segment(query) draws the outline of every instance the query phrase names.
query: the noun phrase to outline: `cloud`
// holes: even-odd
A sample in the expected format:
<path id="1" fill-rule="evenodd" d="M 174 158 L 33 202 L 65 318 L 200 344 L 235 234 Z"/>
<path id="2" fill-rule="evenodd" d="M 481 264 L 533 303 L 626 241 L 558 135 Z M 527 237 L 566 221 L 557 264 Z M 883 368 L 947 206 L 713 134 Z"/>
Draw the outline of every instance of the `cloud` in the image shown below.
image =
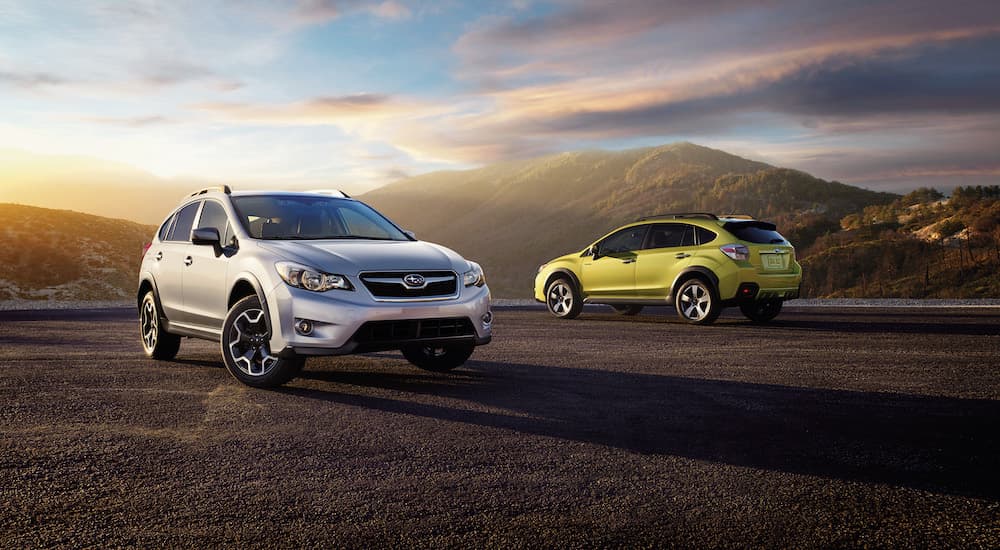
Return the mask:
<path id="1" fill-rule="evenodd" d="M 215 102 L 193 105 L 194 109 L 206 112 L 224 120 L 241 123 L 285 125 L 326 125 L 349 126 L 355 122 L 376 120 L 411 115 L 431 109 L 431 105 L 407 98 L 400 98 L 388 95 L 362 93 L 349 95 L 317 97 L 302 101 L 276 104 Z"/>
<path id="2" fill-rule="evenodd" d="M 164 116 L 158 115 L 150 115 L 148 116 L 124 117 L 88 117 L 84 119 L 85 121 L 104 125 L 117 126 L 132 128 L 141 128 L 175 123 L 176 121 Z"/>
<path id="3" fill-rule="evenodd" d="M 408 18 L 411 14 L 410 8 L 396 0 L 373 1 L 351 0 L 301 0 L 285 15 L 292 25 L 321 25 L 335 20 L 346 15 L 354 13 L 368 13 L 381 19 L 396 20 Z"/>
<path id="4" fill-rule="evenodd" d="M 33 89 L 43 87 L 61 85 L 67 83 L 67 79 L 50 73 L 28 72 L 0 71 L 0 84 L 5 84 L 26 89 Z"/>

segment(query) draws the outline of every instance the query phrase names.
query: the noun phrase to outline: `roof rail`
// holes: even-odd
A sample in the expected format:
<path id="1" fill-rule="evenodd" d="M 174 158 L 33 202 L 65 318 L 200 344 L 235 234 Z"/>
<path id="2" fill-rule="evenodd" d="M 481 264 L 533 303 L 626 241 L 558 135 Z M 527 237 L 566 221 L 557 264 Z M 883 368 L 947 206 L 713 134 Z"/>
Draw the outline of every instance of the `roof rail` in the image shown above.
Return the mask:
<path id="1" fill-rule="evenodd" d="M 314 190 L 306 191 L 309 193 L 318 194 L 329 195 L 340 198 L 352 198 L 347 194 L 341 190 L 333 189 L 318 189 Z"/>
<path id="2" fill-rule="evenodd" d="M 692 218 L 700 218 L 716 220 L 720 218 L 713 213 L 695 212 L 689 212 L 685 213 L 669 213 L 653 215 L 640 218 L 635 221 L 644 221 L 654 219 L 662 219 L 667 218 L 671 219 Z"/>
<path id="3" fill-rule="evenodd" d="M 215 191 L 220 192 L 227 194 L 231 194 L 231 188 L 227 185 L 222 185 L 220 186 L 213 186 L 201 189 L 192 193 L 188 195 L 188 198 L 204 194 Z"/>

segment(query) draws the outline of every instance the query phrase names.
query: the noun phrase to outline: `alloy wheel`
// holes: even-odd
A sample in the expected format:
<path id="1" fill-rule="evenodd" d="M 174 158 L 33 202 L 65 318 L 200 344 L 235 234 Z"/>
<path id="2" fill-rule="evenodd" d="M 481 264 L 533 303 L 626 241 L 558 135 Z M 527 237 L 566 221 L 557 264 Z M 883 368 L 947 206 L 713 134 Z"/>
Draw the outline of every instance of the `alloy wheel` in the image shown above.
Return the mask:
<path id="1" fill-rule="evenodd" d="M 699 283 L 694 283 L 686 287 L 681 294 L 680 299 L 680 310 L 686 319 L 697 321 L 704 319 L 709 314 L 711 307 L 711 295 L 708 289 Z"/>
<path id="2" fill-rule="evenodd" d="M 562 316 L 568 314 L 572 308 L 573 304 L 573 293 L 566 283 L 558 282 L 551 286 L 549 290 L 548 303 L 550 309 L 555 315 Z"/>
<path id="3" fill-rule="evenodd" d="M 258 309 L 248 309 L 239 315 L 233 323 L 229 336 L 229 353 L 235 364 L 242 372 L 250 376 L 263 376 L 269 373 L 278 362 L 278 358 L 272 355 L 269 348 L 270 332 L 267 326 L 264 310 Z"/>
<path id="4" fill-rule="evenodd" d="M 147 353 L 151 353 L 155 348 L 157 340 L 158 318 L 154 301 L 148 297 L 143 303 L 140 315 L 140 329 L 143 345 Z"/>

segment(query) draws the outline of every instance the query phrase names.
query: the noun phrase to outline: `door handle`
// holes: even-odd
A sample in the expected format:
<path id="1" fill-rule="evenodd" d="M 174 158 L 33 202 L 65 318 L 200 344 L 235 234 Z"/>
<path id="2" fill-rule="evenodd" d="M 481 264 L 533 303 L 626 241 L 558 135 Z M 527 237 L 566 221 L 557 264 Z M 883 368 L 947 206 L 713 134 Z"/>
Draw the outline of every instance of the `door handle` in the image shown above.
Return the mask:
<path id="1" fill-rule="evenodd" d="M 154 258 L 156 261 L 160 261 L 161 260 L 163 256 L 162 251 L 158 251 Z"/>
<path id="2" fill-rule="evenodd" d="M 187 256 L 184 261 L 184 263 L 186 266 L 190 266 L 193 262 L 193 260 L 191 256 Z"/>
<path id="3" fill-rule="evenodd" d="M 691 254 L 681 252 L 683 253 L 678 253 L 674 256 L 678 259 L 682 259 L 687 258 L 691 256 Z"/>
<path id="4" fill-rule="evenodd" d="M 634 263 L 637 261 L 633 258 L 629 258 L 631 259 L 623 259 L 622 262 L 624 264 L 629 264 Z"/>

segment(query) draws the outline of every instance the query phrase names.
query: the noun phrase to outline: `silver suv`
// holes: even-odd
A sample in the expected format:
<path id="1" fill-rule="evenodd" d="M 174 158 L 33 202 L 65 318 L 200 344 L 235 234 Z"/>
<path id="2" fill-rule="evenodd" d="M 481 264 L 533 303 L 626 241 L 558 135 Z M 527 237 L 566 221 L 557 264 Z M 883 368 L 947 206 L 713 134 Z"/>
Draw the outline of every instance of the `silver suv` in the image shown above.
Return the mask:
<path id="1" fill-rule="evenodd" d="M 219 341 L 226 368 L 242 383 L 259 387 L 281 385 L 296 376 L 309 356 L 349 354 L 399 349 L 412 364 L 430 371 L 445 372 L 464 364 L 476 347 L 491 341 L 490 295 L 481 266 L 442 246 L 419 241 L 366 204 L 335 191 L 304 193 L 282 192 L 232 192 L 228 186 L 201 190 L 188 196 L 168 217 L 144 252 L 139 274 L 138 301 L 141 339 L 147 357 L 169 360 L 177 354 L 182 336 Z"/>

